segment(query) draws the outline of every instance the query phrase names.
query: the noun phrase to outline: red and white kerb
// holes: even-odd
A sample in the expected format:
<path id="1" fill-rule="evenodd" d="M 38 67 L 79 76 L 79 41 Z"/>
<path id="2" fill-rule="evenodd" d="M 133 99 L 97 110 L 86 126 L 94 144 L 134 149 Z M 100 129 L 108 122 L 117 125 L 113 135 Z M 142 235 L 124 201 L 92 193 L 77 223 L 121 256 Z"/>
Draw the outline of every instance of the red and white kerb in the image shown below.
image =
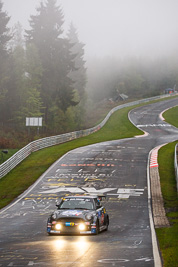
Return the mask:
<path id="1" fill-rule="evenodd" d="M 158 167 L 158 153 L 159 149 L 163 146 L 159 146 L 155 148 L 152 152 L 150 158 L 150 168 L 157 167 Z"/>

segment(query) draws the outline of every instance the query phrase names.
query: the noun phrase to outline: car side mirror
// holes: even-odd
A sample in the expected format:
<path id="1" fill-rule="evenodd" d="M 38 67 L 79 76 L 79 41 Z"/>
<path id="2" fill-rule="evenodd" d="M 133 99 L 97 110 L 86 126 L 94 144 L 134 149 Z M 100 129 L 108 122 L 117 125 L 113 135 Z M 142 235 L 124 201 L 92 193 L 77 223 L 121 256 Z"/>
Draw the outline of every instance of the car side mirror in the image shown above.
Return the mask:
<path id="1" fill-rule="evenodd" d="M 58 201 L 60 202 L 57 202 L 56 207 L 59 208 L 62 201 Z"/>

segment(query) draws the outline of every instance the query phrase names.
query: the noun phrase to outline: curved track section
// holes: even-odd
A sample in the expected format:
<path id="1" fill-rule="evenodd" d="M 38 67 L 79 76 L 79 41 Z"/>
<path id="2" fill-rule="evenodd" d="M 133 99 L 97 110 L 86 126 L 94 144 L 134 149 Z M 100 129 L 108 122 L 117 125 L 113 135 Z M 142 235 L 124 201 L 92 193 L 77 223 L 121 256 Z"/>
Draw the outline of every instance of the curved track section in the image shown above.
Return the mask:
<path id="1" fill-rule="evenodd" d="M 151 149 L 159 145 L 176 140 L 178 139 L 178 129 L 164 122 L 159 118 L 159 114 L 167 108 L 178 105 L 178 98 L 149 105 L 135 109 L 130 114 L 130 120 L 138 127 L 149 134 L 140 138 L 135 138 L 106 142 L 76 149 L 67 154 L 56 162 L 31 188 L 22 195 L 11 205 L 0 211 L 1 228 L 0 239 L 0 266 L 80 266 L 88 267 L 93 266 L 99 267 L 103 266 L 140 267 L 151 267 L 155 264 L 154 260 L 149 216 L 147 174 L 147 167 L 148 155 Z M 110 224 L 108 232 L 104 232 L 96 236 L 47 236 L 46 231 L 46 223 L 48 216 L 55 208 L 55 202 L 62 196 L 70 194 L 81 194 L 85 192 L 101 192 L 106 193 L 107 197 L 105 206 L 110 216 Z"/>

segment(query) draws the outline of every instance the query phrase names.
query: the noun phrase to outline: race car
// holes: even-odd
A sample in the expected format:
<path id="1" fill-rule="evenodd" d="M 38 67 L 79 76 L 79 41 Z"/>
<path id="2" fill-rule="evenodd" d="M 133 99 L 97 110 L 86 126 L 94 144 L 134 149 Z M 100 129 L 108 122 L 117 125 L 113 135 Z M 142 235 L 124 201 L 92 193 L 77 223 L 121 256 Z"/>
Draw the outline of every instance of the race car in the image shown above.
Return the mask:
<path id="1" fill-rule="evenodd" d="M 52 213 L 47 222 L 47 232 L 49 235 L 54 234 L 97 234 L 104 230 L 108 230 L 109 221 L 109 217 L 107 213 L 106 214 L 106 209 L 102 206 L 100 202 L 103 196 L 95 196 L 89 195 L 87 196 L 69 196 L 62 198 L 61 202 L 57 206 L 57 210 Z"/>

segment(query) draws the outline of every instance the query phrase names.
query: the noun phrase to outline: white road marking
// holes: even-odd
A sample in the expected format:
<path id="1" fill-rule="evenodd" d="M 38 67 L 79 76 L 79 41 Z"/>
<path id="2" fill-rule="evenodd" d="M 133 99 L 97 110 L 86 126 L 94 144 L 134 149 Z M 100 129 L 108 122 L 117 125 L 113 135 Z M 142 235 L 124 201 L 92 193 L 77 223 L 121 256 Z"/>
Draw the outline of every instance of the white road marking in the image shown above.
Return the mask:
<path id="1" fill-rule="evenodd" d="M 135 261 L 145 261 L 146 262 L 154 260 L 152 259 L 147 257 L 145 258 L 135 259 Z"/>
<path id="2" fill-rule="evenodd" d="M 105 188 L 98 190 L 97 190 L 93 187 L 88 188 L 90 187 L 88 187 L 84 188 L 86 187 L 82 187 L 86 192 L 87 190 L 87 192 L 92 194 L 93 193 L 99 193 L 97 194 L 102 193 L 103 193 L 103 194 L 108 192 L 111 191 L 118 189 L 116 188 Z"/>
<path id="3" fill-rule="evenodd" d="M 139 246 L 142 242 L 142 240 L 136 240 L 134 243 L 134 245 Z"/>
<path id="4" fill-rule="evenodd" d="M 29 261 L 28 266 L 31 266 L 35 264 L 33 261 Z"/>
<path id="5" fill-rule="evenodd" d="M 128 262 L 131 260 L 125 259 L 101 259 L 96 262 L 105 263 L 112 263 L 110 264 L 121 263 Z"/>
<path id="6" fill-rule="evenodd" d="M 144 125 L 135 125 L 138 127 L 172 127 L 172 125 L 166 124 L 148 124 Z"/>
<path id="7" fill-rule="evenodd" d="M 53 194 L 61 192 L 68 192 L 76 194 L 77 193 L 82 193 L 82 194 L 86 192 L 90 194 L 105 194 L 109 196 L 115 196 L 119 199 L 127 199 L 130 197 L 138 197 L 142 195 L 144 191 L 144 189 L 137 189 L 119 188 L 105 188 L 97 190 L 93 187 L 80 187 L 82 188 L 74 187 L 57 187 L 59 188 L 54 188 L 52 189 L 40 192 L 40 194 Z M 112 193 L 109 191 L 114 191 L 112 190 L 117 190 L 117 193 Z"/>
<path id="8" fill-rule="evenodd" d="M 127 189 L 123 188 L 125 189 L 118 189 L 117 193 L 119 194 L 118 198 L 129 198 L 131 196 L 141 196 L 139 195 L 143 194 L 144 189 Z"/>
<path id="9" fill-rule="evenodd" d="M 131 196 L 138 197 L 142 195 L 144 190 L 145 189 L 131 189 L 119 188 L 116 194 L 107 193 L 107 195 L 118 196 L 119 199 L 127 199 Z"/>

